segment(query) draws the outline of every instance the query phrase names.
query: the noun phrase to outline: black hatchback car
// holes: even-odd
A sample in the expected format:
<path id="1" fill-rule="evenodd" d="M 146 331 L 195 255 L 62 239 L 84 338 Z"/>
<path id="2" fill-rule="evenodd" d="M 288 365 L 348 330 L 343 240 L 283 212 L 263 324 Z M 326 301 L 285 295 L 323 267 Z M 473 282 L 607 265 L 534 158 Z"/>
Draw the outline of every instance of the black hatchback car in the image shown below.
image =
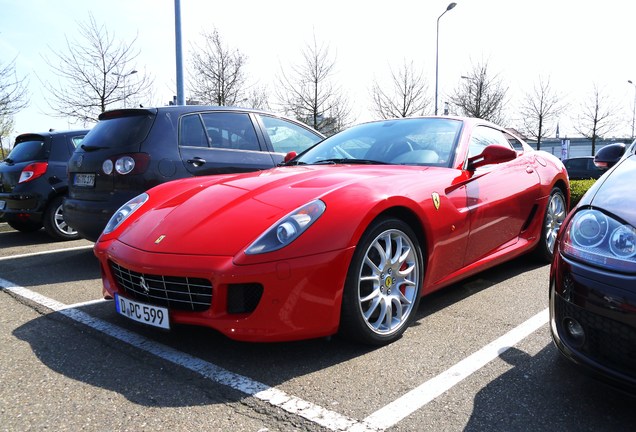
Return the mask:
<path id="1" fill-rule="evenodd" d="M 67 163 L 73 152 L 89 130 L 77 130 L 75 131 L 52 131 L 41 133 L 30 133 L 22 134 L 17 137 L 13 148 L 4 161 L 0 162 L 0 221 L 4 221 L 18 231 L 31 232 L 44 228 L 49 235 L 56 240 L 69 240 L 79 238 L 78 233 L 66 223 L 63 213 L 63 199 L 68 190 L 67 171 Z"/>
<path id="2" fill-rule="evenodd" d="M 562 224 L 550 273 L 550 320 L 552 337 L 559 350 L 566 358 L 588 370 L 595 373 L 621 388 L 636 392 L 636 195 L 632 192 L 636 181 L 636 142 L 625 153 L 615 166 L 600 178 L 584 196 Z"/>
<path id="3" fill-rule="evenodd" d="M 137 195 L 158 184 L 183 177 L 254 171 L 273 167 L 282 162 L 286 154 L 293 151 L 299 153 L 323 139 L 323 135 L 299 122 L 258 110 L 223 107 L 197 106 L 167 106 L 163 107 L 115 110 L 101 114 L 98 122 L 74 153 L 69 162 L 69 194 L 63 203 L 66 220 L 86 239 L 96 241 L 111 217 L 118 208 Z"/>
<path id="4" fill-rule="evenodd" d="M 585 156 L 583 157 L 577 157 L 566 159 L 562 161 L 567 171 L 570 180 L 597 179 L 602 175 L 604 171 L 595 165 L 593 156 Z"/>

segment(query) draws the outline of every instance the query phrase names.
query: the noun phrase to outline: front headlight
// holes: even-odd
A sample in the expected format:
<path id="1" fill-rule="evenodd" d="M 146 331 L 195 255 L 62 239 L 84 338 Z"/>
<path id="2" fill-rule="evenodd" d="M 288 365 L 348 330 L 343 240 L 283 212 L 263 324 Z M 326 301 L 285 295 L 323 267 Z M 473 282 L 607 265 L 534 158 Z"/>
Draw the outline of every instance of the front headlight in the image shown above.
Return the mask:
<path id="1" fill-rule="evenodd" d="M 280 249 L 291 243 L 297 238 L 322 215 L 325 210 L 326 206 L 322 200 L 315 200 L 297 209 L 278 221 L 264 232 L 259 238 L 246 249 L 245 253 L 249 255 L 265 253 Z"/>
<path id="2" fill-rule="evenodd" d="M 102 234 L 107 234 L 112 232 L 118 227 L 133 213 L 146 202 L 149 197 L 147 193 L 143 193 L 129 201 L 117 210 L 110 219 L 105 228 Z"/>
<path id="3" fill-rule="evenodd" d="M 630 225 L 626 224 L 611 217 L 600 211 L 592 209 L 585 209 L 575 214 L 566 228 L 562 240 L 562 250 L 564 254 L 576 259 L 586 261 L 592 264 L 612 270 L 624 272 L 636 272 L 636 229 Z"/>

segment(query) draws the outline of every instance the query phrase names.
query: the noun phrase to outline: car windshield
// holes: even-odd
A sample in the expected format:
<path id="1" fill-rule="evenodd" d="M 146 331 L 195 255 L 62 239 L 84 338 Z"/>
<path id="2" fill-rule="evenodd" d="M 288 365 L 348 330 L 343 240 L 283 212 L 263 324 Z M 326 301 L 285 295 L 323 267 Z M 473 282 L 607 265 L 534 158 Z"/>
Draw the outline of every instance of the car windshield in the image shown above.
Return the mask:
<path id="1" fill-rule="evenodd" d="M 146 137 L 156 116 L 143 111 L 138 114 L 121 116 L 100 120 L 84 138 L 78 150 L 88 151 L 101 148 L 128 148 L 132 146 L 140 144 Z"/>
<path id="2" fill-rule="evenodd" d="M 27 141 L 17 142 L 7 157 L 7 159 L 13 163 L 27 162 L 28 161 L 43 160 L 47 159 L 45 144 L 43 140 L 29 140 Z"/>
<path id="3" fill-rule="evenodd" d="M 462 124 L 460 120 L 441 118 L 407 118 L 366 123 L 352 127 L 329 138 L 308 150 L 290 162 L 292 164 L 352 163 L 440 166 L 451 166 L 452 161 Z"/>

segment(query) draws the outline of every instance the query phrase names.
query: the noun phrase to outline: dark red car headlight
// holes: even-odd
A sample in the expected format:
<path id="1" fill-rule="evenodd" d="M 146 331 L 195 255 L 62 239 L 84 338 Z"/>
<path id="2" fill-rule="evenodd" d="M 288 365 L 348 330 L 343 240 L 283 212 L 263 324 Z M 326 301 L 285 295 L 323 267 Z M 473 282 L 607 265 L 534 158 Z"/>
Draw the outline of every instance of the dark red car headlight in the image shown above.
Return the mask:
<path id="1" fill-rule="evenodd" d="M 579 211 L 574 215 L 564 231 L 561 243 L 561 249 L 564 255 L 582 261 L 611 270 L 628 273 L 636 273 L 636 229 L 632 226 L 621 221 L 599 210 L 586 208 Z"/>

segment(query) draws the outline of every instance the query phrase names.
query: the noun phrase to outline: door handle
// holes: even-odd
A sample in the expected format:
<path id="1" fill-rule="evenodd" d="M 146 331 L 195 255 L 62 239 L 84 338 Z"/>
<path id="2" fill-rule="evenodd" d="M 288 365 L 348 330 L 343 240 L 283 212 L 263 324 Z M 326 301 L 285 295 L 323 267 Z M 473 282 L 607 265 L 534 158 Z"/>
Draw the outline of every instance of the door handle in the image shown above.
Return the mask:
<path id="1" fill-rule="evenodd" d="M 187 162 L 188 163 L 192 164 L 195 167 L 199 167 L 206 163 L 206 160 L 199 157 L 195 157 L 192 159 L 188 159 Z"/>

